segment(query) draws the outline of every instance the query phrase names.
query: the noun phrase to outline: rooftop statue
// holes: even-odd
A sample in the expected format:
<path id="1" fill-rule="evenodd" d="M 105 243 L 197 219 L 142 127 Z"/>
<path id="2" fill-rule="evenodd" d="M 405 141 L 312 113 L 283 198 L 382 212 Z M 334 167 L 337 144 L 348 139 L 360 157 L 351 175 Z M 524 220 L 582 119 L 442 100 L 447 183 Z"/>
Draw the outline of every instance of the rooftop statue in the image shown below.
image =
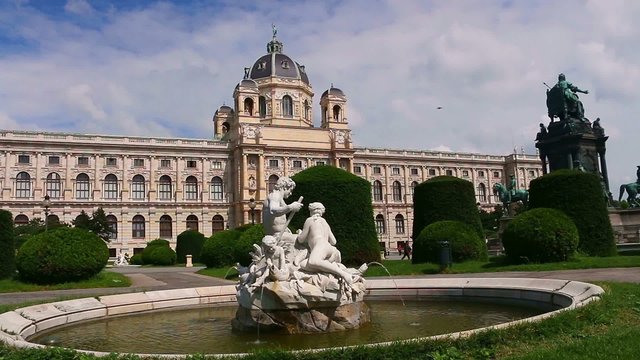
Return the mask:
<path id="1" fill-rule="evenodd" d="M 577 93 L 589 94 L 588 90 L 583 90 L 567 81 L 565 75 L 561 73 L 558 76 L 558 82 L 552 87 L 547 90 L 547 101 L 548 115 L 552 123 L 555 117 L 559 118 L 560 121 L 566 121 L 570 119 L 574 119 L 583 122 L 588 122 L 584 117 L 584 108 L 582 103 L 579 99 Z"/>

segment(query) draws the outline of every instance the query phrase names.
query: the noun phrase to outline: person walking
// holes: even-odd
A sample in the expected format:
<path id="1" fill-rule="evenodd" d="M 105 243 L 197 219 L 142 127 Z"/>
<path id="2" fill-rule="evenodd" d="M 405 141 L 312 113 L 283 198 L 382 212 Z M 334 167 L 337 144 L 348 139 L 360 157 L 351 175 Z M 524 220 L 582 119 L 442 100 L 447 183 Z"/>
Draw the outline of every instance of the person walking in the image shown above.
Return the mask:
<path id="1" fill-rule="evenodd" d="M 404 258 L 407 257 L 410 261 L 411 259 L 411 255 L 412 249 L 408 242 L 404 246 L 404 253 L 401 259 L 402 260 L 406 259 Z"/>

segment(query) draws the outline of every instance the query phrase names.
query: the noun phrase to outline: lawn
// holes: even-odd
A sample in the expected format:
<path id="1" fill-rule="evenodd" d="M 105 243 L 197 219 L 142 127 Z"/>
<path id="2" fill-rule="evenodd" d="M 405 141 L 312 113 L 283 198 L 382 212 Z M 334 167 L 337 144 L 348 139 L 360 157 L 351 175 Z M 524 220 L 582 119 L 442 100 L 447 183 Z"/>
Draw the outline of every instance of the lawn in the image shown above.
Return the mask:
<path id="1" fill-rule="evenodd" d="M 35 291 L 56 290 L 73 289 L 96 288 L 123 287 L 127 287 L 131 285 L 129 278 L 121 274 L 102 270 L 104 271 L 89 279 L 77 282 L 72 282 L 49 285 L 41 285 L 23 282 L 15 279 L 6 279 L 0 280 L 0 293 L 15 292 L 28 292 Z"/>
<path id="2" fill-rule="evenodd" d="M 640 255 L 631 256 L 597 257 L 580 256 L 565 262 L 538 264 L 523 264 L 517 265 L 509 264 L 504 257 L 495 257 L 488 262 L 470 261 L 462 263 L 454 263 L 452 267 L 446 270 L 446 273 L 474 273 L 516 271 L 543 271 L 598 268 L 635 267 L 640 267 Z M 381 262 L 392 276 L 435 274 L 440 273 L 440 265 L 431 263 L 413 264 L 407 260 L 386 260 Z M 231 267 L 223 268 L 209 268 L 198 271 L 199 274 L 232 280 L 237 278 L 237 272 Z M 365 277 L 387 276 L 385 269 L 372 263 L 366 273 Z"/>

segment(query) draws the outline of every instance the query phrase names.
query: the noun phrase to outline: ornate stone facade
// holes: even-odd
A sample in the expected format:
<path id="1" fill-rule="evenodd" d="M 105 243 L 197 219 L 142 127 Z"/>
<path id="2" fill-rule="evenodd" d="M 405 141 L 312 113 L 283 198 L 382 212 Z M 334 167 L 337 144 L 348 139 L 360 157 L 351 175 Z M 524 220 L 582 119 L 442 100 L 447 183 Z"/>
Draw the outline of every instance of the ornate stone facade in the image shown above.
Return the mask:
<path id="1" fill-rule="evenodd" d="M 260 221 L 262 202 L 279 177 L 292 175 L 311 166 L 330 165 L 342 168 L 371 181 L 374 211 L 380 242 L 392 249 L 400 242 L 409 241 L 412 218 L 412 187 L 429 178 L 440 175 L 456 176 L 473 181 L 479 205 L 490 210 L 498 202 L 491 193 L 492 184 L 505 181 L 512 172 L 516 175 L 518 187 L 527 187 L 530 180 L 542 174 L 541 163 L 537 155 L 514 154 L 503 156 L 449 152 L 396 150 L 354 147 L 347 115 L 347 96 L 333 86 L 322 94 L 320 127 L 313 127 L 312 110 L 313 93 L 304 67 L 282 53 L 282 45 L 268 47 L 270 52 L 245 71 L 245 77 L 234 90 L 234 107 L 220 106 L 213 118 L 213 140 L 97 135 L 0 130 L 0 207 L 12 211 L 18 224 L 43 215 L 42 200 L 47 193 L 51 198 L 50 214 L 70 223 L 84 210 L 89 213 L 99 207 L 103 208 L 114 225 L 114 239 L 109 243 L 113 256 L 120 251 L 131 253 L 144 247 L 146 242 L 159 237 L 175 242 L 177 235 L 188 228 L 196 228 L 207 236 L 216 231 L 251 222 L 250 198 L 258 204 L 252 212 L 256 221 Z"/>

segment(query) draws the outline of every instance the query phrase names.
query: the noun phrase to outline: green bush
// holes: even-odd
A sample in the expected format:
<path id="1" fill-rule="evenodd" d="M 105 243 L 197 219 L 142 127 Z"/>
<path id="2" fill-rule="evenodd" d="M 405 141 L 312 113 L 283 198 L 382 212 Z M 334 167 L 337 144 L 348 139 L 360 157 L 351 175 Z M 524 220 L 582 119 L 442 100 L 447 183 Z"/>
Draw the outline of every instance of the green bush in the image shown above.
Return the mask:
<path id="1" fill-rule="evenodd" d="M 0 210 L 0 279 L 8 278 L 13 276 L 15 271 L 15 242 L 14 231 L 13 216 L 11 212 L 4 210 Z"/>
<path id="2" fill-rule="evenodd" d="M 151 260 L 150 264 L 155 265 L 165 266 L 170 265 L 174 265 L 176 262 L 177 256 L 175 251 L 168 246 L 155 246 L 151 248 L 153 249 L 150 255 Z"/>
<path id="3" fill-rule="evenodd" d="M 264 236 L 264 230 L 262 224 L 252 225 L 244 230 L 239 237 L 233 244 L 234 264 L 237 262 L 244 266 L 248 266 L 252 260 L 249 253 L 254 250 L 253 244 L 261 244 L 261 241 Z"/>
<path id="4" fill-rule="evenodd" d="M 471 226 L 481 238 L 484 236 L 482 225 L 476 203 L 473 185 L 471 182 L 451 176 L 439 176 L 428 180 L 415 187 L 413 201 L 414 205 L 414 216 L 412 237 L 414 241 L 424 228 L 433 223 L 446 220 L 460 221 Z"/>
<path id="5" fill-rule="evenodd" d="M 200 256 L 200 261 L 208 267 L 214 267 L 230 266 L 235 264 L 234 255 L 235 244 L 238 240 L 242 232 L 235 229 L 231 229 L 218 232 L 214 234 L 204 242 Z"/>
<path id="6" fill-rule="evenodd" d="M 132 265 L 142 265 L 143 263 L 141 254 L 135 254 L 130 258 L 129 263 Z"/>
<path id="7" fill-rule="evenodd" d="M 371 194 L 371 184 L 366 180 L 335 167 L 329 166 L 315 166 L 300 172 L 291 178 L 297 185 L 288 201 L 296 200 L 303 195 L 305 206 L 313 202 L 321 202 L 326 209 L 324 217 L 330 226 L 337 240 L 337 247 L 341 252 L 343 262 L 347 264 L 360 264 L 364 262 L 379 261 L 380 257 L 380 249 L 375 228 Z M 295 229 L 302 229 L 305 221 L 310 215 L 308 207 L 304 206 L 293 218 L 290 226 Z"/>
<path id="8" fill-rule="evenodd" d="M 193 230 L 186 230 L 178 235 L 177 238 L 176 248 L 177 260 L 178 263 L 186 263 L 186 255 L 192 255 L 192 261 L 195 263 L 200 261 L 200 253 L 205 240 L 205 236 L 201 233 L 197 231 Z"/>
<path id="9" fill-rule="evenodd" d="M 510 221 L 502 236 L 502 242 L 507 256 L 511 261 L 518 262 L 525 260 L 533 262 L 548 262 L 565 261 L 575 254 L 578 244 L 578 230 L 573 222 L 569 217 L 559 210 L 547 208 L 536 208 L 525 212 Z"/>
<path id="10" fill-rule="evenodd" d="M 82 229 L 62 227 L 34 235 L 27 240 L 18 251 L 16 258 L 16 264 L 21 278 L 33 282 L 43 284 L 58 283 L 88 279 L 101 271 L 105 266 L 109 257 L 109 253 L 106 243 L 96 235 Z"/>
<path id="11" fill-rule="evenodd" d="M 151 255 L 155 248 L 158 247 L 170 247 L 170 243 L 168 240 L 160 239 L 157 239 L 150 241 L 142 252 L 141 256 L 143 264 L 147 265 L 149 264 L 153 264 L 153 259 Z"/>
<path id="12" fill-rule="evenodd" d="M 558 170 L 531 181 L 529 190 L 530 194 L 529 208 L 552 208 L 560 210 L 572 219 L 579 232 L 579 240 L 578 249 L 591 256 L 612 256 L 617 254 L 615 242 L 602 187 L 599 178 L 594 174 L 571 170 Z"/>
<path id="13" fill-rule="evenodd" d="M 480 260 L 484 261 L 488 260 L 488 254 L 485 242 L 476 232 L 471 226 L 459 221 L 439 221 L 429 225 L 422 230 L 414 242 L 412 262 L 415 263 L 434 262 L 438 262 L 441 248 L 440 241 L 448 241 L 451 248 L 452 258 L 453 262 L 460 262 L 470 260 Z"/>

